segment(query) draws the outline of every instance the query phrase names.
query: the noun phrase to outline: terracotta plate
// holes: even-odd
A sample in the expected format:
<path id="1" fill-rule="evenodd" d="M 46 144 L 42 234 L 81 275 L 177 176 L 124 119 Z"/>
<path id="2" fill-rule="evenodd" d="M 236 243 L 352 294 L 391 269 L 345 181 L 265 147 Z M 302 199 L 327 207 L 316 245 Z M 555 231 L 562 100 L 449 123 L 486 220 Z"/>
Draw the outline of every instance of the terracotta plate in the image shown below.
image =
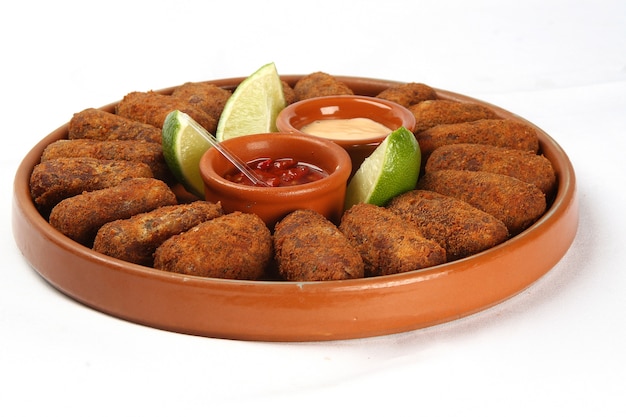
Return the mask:
<path id="1" fill-rule="evenodd" d="M 126 320 L 166 330 L 210 337 L 273 341 L 307 341 L 358 338 L 408 331 L 456 319 L 483 310 L 519 293 L 550 270 L 564 255 L 574 239 L 579 224 L 574 171 L 568 157 L 557 143 L 538 127 L 542 152 L 552 163 L 557 173 L 558 187 L 556 197 L 545 214 L 531 227 L 508 241 L 482 253 L 457 261 L 409 273 L 337 282 L 321 282 L 301 283 L 240 281 L 197 277 L 165 272 L 121 261 L 95 252 L 74 242 L 51 227 L 35 208 L 29 193 L 29 176 L 47 144 L 67 136 L 67 123 L 49 134 L 27 154 L 16 173 L 12 211 L 14 236 L 19 249 L 37 272 L 58 290 L 95 309 Z M 339 77 L 358 94 L 373 95 L 398 82 L 350 77 Z M 439 97 L 471 102 L 478 100 L 438 89 Z M 243 77 L 213 81 L 218 85 L 229 88 L 235 87 Z M 503 117 L 527 121 L 500 108 L 482 102 Z M 295 75 L 283 77 L 291 84 L 300 77 Z M 110 112 L 115 104 L 102 107 Z M 167 94 L 172 88 L 161 90 Z"/>

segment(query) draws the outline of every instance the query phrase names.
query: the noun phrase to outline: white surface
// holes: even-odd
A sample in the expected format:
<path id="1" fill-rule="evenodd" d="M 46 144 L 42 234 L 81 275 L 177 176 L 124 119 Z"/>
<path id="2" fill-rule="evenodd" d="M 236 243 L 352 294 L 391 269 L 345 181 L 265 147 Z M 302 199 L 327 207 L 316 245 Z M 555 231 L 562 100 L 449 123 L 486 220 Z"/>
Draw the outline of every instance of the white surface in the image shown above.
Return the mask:
<path id="1" fill-rule="evenodd" d="M 624 249 L 626 93 L 626 2 L 616 1 L 383 1 L 286 3 L 269 1 L 243 2 L 232 0 L 224 3 L 183 1 L 121 2 L 11 2 L 3 8 L 0 30 L 2 65 L 2 220 L 0 232 L 3 267 L 0 289 L 0 416 L 58 415 L 239 415 L 266 410 L 278 415 L 376 414 L 516 416 L 539 415 L 625 415 L 626 367 L 626 277 L 623 269 Z M 367 339 L 318 343 L 254 343 L 187 336 L 135 325 L 88 309 L 54 290 L 30 268 L 14 244 L 10 223 L 13 176 L 22 157 L 45 135 L 68 120 L 74 112 L 118 100 L 129 91 L 162 88 L 186 82 L 247 75 L 271 60 L 284 75 L 316 71 L 418 82 L 476 97 L 513 111 L 540 126 L 566 150 L 576 169 L 580 204 L 580 228 L 571 250 L 551 272 L 518 296 L 484 312 L 447 324 L 402 334 Z"/>

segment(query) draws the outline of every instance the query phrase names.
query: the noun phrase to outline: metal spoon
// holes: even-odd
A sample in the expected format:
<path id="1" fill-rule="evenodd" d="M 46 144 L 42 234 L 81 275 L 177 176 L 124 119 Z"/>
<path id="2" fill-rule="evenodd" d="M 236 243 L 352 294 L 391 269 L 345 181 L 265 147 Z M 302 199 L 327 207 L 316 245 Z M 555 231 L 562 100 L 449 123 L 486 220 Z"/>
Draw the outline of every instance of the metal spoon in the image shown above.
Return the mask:
<path id="1" fill-rule="evenodd" d="M 188 120 L 189 125 L 193 128 L 208 142 L 214 147 L 226 158 L 244 175 L 255 185 L 269 187 L 269 185 L 248 167 L 247 164 L 222 146 L 222 144 L 209 132 L 187 114 L 183 113 L 184 117 Z"/>

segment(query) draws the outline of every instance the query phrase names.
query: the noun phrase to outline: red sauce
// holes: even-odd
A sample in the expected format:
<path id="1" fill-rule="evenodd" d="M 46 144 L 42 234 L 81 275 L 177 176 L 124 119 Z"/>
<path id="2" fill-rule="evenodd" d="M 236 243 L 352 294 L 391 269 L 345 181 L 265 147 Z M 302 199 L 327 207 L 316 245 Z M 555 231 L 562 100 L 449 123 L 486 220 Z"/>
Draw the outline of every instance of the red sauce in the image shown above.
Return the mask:
<path id="1" fill-rule="evenodd" d="M 260 158 L 247 162 L 248 167 L 253 171 L 270 186 L 277 187 L 297 185 L 309 183 L 323 178 L 328 175 L 325 171 L 311 164 L 300 162 L 293 158 L 282 158 L 278 159 L 264 158 Z M 226 180 L 246 185 L 254 185 L 248 178 L 238 171 L 234 171 L 225 175 Z"/>

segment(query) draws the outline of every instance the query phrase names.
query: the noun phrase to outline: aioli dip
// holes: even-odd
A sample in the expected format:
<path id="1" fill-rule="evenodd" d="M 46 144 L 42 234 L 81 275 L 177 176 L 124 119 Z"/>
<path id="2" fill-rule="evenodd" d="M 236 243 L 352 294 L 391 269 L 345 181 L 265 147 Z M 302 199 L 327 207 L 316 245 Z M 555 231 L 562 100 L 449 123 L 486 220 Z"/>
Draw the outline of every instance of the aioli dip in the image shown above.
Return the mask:
<path id="1" fill-rule="evenodd" d="M 328 119 L 315 121 L 303 127 L 301 131 L 307 134 L 319 137 L 336 140 L 343 140 L 375 138 L 388 135 L 392 131 L 387 126 L 370 119 L 361 117 L 346 119 Z"/>

